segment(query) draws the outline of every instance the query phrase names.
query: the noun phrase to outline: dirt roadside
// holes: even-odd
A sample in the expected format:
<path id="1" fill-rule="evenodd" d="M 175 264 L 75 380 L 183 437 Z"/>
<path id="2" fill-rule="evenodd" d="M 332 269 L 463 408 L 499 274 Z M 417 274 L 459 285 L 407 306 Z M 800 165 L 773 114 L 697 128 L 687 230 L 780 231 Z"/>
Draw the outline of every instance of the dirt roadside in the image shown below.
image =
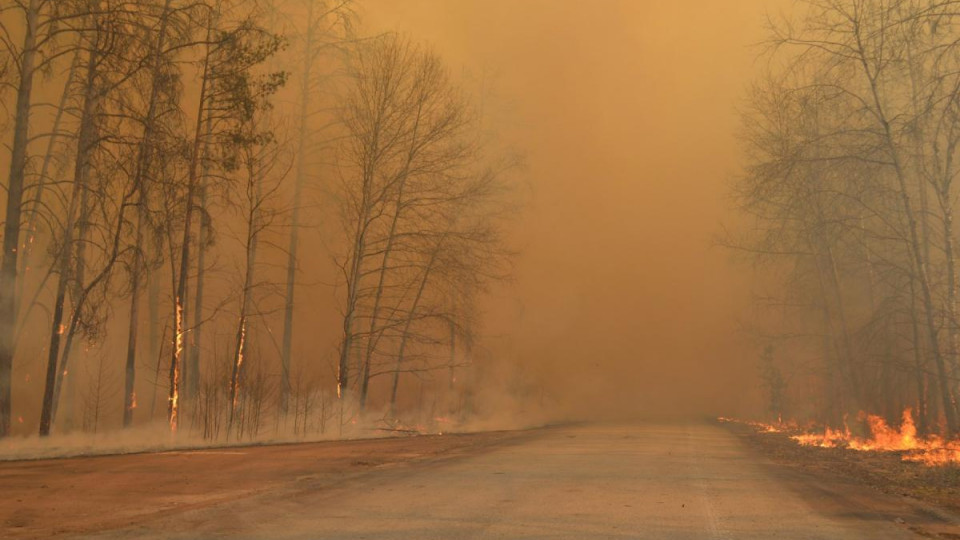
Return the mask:
<path id="1" fill-rule="evenodd" d="M 788 434 L 760 432 L 748 425 L 723 422 L 724 427 L 737 435 L 746 446 L 772 461 L 780 469 L 776 474 L 790 487 L 799 493 L 814 507 L 821 507 L 842 505 L 870 515 L 872 519 L 892 519 L 922 537 L 960 540 L 960 467 L 928 467 L 918 463 L 901 461 L 900 452 L 862 452 L 840 448 L 804 447 L 790 439 Z"/>
<path id="2" fill-rule="evenodd" d="M 0 462 L 0 538 L 45 538 L 123 527 L 169 514 L 212 505 L 306 482 L 316 485 L 336 485 L 345 480 L 382 468 L 402 466 L 417 462 L 450 459 L 535 436 L 537 432 L 531 430 L 476 433 L 246 447 L 236 447 L 143 454 Z"/>

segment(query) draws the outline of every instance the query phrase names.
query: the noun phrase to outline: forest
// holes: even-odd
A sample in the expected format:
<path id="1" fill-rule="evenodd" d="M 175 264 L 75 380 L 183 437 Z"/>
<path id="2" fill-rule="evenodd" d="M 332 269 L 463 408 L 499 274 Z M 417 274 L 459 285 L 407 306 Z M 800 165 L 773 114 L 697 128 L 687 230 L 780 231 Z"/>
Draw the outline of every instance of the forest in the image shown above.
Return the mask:
<path id="1" fill-rule="evenodd" d="M 367 31 L 361 7 L 349 0 L 5 0 L 0 3 L 0 126 L 4 208 L 2 261 L 0 265 L 0 436 L 108 431 L 144 425 L 212 440 L 253 439 L 265 434 L 317 435 L 375 418 L 383 430 L 405 431 L 418 424 L 459 421 L 470 416 L 484 361 L 478 306 L 491 286 L 510 278 L 513 253 L 503 229 L 518 209 L 513 189 L 522 162 L 484 121 L 483 96 L 475 81 L 450 69 L 430 45 L 406 34 Z"/>
<path id="2" fill-rule="evenodd" d="M 769 18 L 767 37 L 759 46 L 767 69 L 755 78 L 742 106 L 741 140 L 746 166 L 734 183 L 733 198 L 745 218 L 741 227 L 728 231 L 722 240 L 757 269 L 754 293 L 754 321 L 749 330 L 763 351 L 758 363 L 770 419 L 812 419 L 835 427 L 854 422 L 860 410 L 880 417 L 892 425 L 899 424 L 904 409 L 909 409 L 921 435 L 957 436 L 960 429 L 960 314 L 958 310 L 957 179 L 960 124 L 960 3 L 952 0 L 874 2 L 864 1 L 806 0 L 789 16 Z"/>

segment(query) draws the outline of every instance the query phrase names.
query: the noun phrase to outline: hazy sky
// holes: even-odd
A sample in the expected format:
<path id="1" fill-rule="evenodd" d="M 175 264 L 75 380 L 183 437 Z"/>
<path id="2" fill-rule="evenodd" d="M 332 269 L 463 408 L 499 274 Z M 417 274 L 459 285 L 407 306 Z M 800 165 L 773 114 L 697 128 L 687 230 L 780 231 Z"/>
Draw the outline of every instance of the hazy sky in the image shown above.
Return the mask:
<path id="1" fill-rule="evenodd" d="M 505 139 L 527 153 L 530 200 L 516 241 L 522 249 L 516 283 L 489 307 L 487 333 L 514 334 L 509 352 L 548 378 L 548 391 L 566 401 L 608 411 L 735 412 L 753 403 L 755 352 L 738 332 L 737 320 L 749 305 L 749 268 L 732 263 L 730 254 L 710 243 L 720 224 L 733 219 L 727 188 L 738 167 L 737 106 L 760 63 L 755 60 L 767 12 L 787 3 L 765 0 L 663 2 L 632 0 L 584 1 L 564 0 L 380 0 L 368 2 L 364 14 L 374 29 L 397 29 L 430 43 L 456 70 L 485 75 L 496 91 L 487 103 Z"/>

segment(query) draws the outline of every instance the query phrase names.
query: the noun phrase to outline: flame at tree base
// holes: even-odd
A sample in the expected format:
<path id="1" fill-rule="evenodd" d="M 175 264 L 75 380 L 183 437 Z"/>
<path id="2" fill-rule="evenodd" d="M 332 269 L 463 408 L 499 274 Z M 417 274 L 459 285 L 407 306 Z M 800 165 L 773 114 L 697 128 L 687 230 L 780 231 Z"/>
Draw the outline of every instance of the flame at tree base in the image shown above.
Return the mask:
<path id="1" fill-rule="evenodd" d="M 172 360 L 171 373 L 168 421 L 171 433 L 176 434 L 178 426 L 179 406 L 180 365 L 180 361 L 183 348 L 183 337 L 184 332 L 183 323 L 183 308 L 178 296 L 175 303 L 174 355 Z"/>
<path id="2" fill-rule="evenodd" d="M 794 433 L 789 437 L 799 445 L 826 448 L 843 448 L 864 452 L 899 452 L 903 461 L 922 463 L 928 466 L 936 466 L 952 464 L 960 464 L 960 440 L 947 440 L 935 435 L 919 437 L 913 418 L 911 408 L 903 410 L 900 428 L 896 429 L 888 425 L 882 417 L 860 412 L 860 419 L 866 422 L 870 432 L 869 438 L 855 436 L 848 427 L 845 419 L 843 428 L 832 428 L 828 426 L 821 431 L 802 431 L 795 422 L 781 422 L 770 424 L 760 422 L 742 421 L 721 417 L 721 422 L 736 422 L 746 424 L 761 432 L 768 433 Z"/>

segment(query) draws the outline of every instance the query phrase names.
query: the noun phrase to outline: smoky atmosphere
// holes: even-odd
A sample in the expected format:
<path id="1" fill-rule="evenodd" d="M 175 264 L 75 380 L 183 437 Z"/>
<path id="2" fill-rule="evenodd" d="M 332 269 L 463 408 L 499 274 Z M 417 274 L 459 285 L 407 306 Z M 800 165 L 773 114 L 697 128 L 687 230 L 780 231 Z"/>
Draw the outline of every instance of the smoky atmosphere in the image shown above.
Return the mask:
<path id="1" fill-rule="evenodd" d="M 462 538 L 851 539 L 960 538 L 960 313 L 956 184 L 960 154 L 960 0 L 171 0 L 0 0 L 0 495 L 0 538 L 311 538 L 458 539 Z"/>

